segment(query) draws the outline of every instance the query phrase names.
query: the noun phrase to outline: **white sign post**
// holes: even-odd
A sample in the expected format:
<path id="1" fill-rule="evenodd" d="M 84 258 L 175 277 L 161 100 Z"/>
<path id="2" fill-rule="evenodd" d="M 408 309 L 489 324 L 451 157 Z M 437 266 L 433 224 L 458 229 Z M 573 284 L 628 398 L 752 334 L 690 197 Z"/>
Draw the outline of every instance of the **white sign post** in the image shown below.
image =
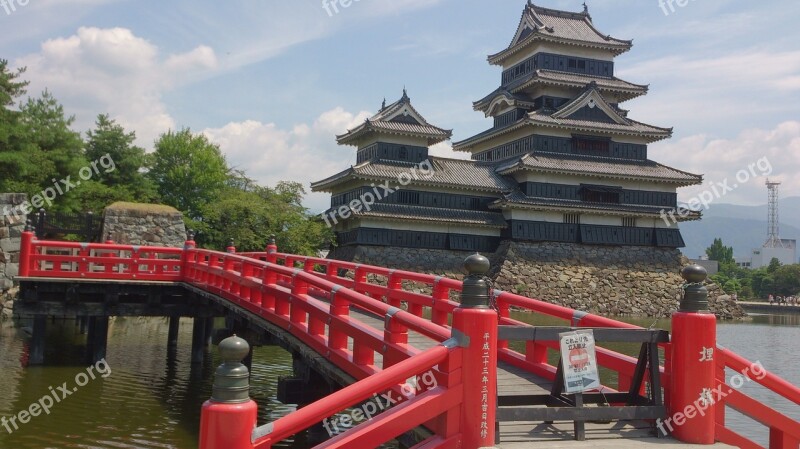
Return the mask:
<path id="1" fill-rule="evenodd" d="M 565 393 L 569 394 L 578 393 L 597 388 L 601 386 L 596 359 L 595 344 L 593 331 L 589 329 L 563 333 L 559 334 L 561 354 L 564 378 Z"/>

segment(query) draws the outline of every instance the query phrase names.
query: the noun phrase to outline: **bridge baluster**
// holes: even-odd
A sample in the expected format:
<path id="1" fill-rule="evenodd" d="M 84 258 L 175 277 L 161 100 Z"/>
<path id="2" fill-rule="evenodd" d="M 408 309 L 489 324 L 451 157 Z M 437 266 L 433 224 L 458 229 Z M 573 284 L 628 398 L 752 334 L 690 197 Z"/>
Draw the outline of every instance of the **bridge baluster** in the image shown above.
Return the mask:
<path id="1" fill-rule="evenodd" d="M 275 235 L 271 235 L 270 238 L 269 243 L 266 249 L 267 257 L 267 262 L 274 264 L 277 263 L 277 258 L 278 248 L 276 244 L 276 240 Z"/>
<path id="2" fill-rule="evenodd" d="M 33 254 L 34 248 L 33 244 L 34 236 L 32 224 L 31 220 L 28 218 L 25 229 L 21 236 L 20 251 L 19 277 L 28 277 L 33 266 Z"/>
<path id="3" fill-rule="evenodd" d="M 257 423 L 257 405 L 249 396 L 249 371 L 241 362 L 249 353 L 249 346 L 246 341 L 234 335 L 222 341 L 218 347 L 223 363 L 216 370 L 211 399 L 203 404 L 201 416 L 199 449 L 252 449 L 251 434 Z"/>
<path id="4" fill-rule="evenodd" d="M 338 328 L 338 324 L 332 319 L 328 327 L 328 346 L 332 351 L 347 350 L 347 334 Z M 349 315 L 349 303 L 347 299 L 336 293 L 338 289 L 334 289 L 331 293 L 330 310 L 330 314 L 332 317 L 343 317 Z"/>
<path id="5" fill-rule="evenodd" d="M 394 318 L 395 314 L 390 312 L 385 316 L 384 323 L 384 339 L 387 343 L 399 345 L 408 345 L 408 334 L 409 330 L 407 326 L 401 324 L 398 320 Z M 388 350 L 383 355 L 383 370 L 398 363 L 405 359 L 404 355 Z"/>
<path id="6" fill-rule="evenodd" d="M 432 295 L 433 301 L 432 314 L 431 321 L 435 324 L 442 326 L 448 326 L 449 313 L 437 304 L 439 303 L 446 303 L 449 299 L 449 288 L 443 286 L 437 277 L 437 279 L 433 285 Z"/>
<path id="7" fill-rule="evenodd" d="M 290 321 L 295 325 L 304 325 L 307 321 L 307 312 L 303 307 L 304 301 L 296 301 L 292 300 L 290 306 Z M 292 279 L 292 295 L 293 299 L 307 296 L 309 287 L 308 283 L 301 279 L 298 272 Z"/>
<path id="8" fill-rule="evenodd" d="M 277 282 L 277 273 L 269 267 L 265 267 L 262 282 L 262 286 L 261 307 L 271 311 L 275 309 L 276 304 L 276 300 L 274 292 Z"/>
<path id="9" fill-rule="evenodd" d="M 402 290 L 402 279 L 398 276 L 392 271 L 389 276 L 387 284 L 387 303 L 395 307 L 400 307 L 402 302 L 394 296 L 394 292 Z"/>

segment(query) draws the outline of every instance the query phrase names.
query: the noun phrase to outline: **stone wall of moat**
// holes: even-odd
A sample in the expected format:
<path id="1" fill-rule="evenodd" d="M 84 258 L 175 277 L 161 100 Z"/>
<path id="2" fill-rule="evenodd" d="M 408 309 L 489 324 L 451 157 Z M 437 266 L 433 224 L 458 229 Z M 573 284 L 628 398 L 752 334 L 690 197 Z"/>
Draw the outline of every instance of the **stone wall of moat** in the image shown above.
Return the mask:
<path id="1" fill-rule="evenodd" d="M 676 311 L 680 302 L 683 280 L 678 272 L 690 262 L 678 250 L 667 248 L 595 246 L 566 243 L 540 243 L 504 242 L 495 254 L 487 254 L 492 263 L 492 276 L 496 288 L 568 307 L 605 315 L 623 315 L 665 317 Z M 363 246 L 339 248 L 328 257 L 368 264 L 447 276 L 459 279 L 463 277 L 461 265 L 470 252 Z M 747 314 L 714 284 L 709 284 L 710 307 L 720 318 L 739 318 Z"/>

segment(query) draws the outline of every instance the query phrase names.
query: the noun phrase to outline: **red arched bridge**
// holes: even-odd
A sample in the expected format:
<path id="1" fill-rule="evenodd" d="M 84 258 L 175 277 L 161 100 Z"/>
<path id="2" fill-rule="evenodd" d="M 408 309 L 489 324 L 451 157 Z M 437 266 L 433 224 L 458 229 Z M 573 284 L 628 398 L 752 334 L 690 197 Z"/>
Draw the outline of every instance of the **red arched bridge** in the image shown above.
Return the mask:
<path id="1" fill-rule="evenodd" d="M 313 358 L 314 368 L 344 387 L 309 402 L 293 413 L 269 423 L 256 423 L 256 404 L 248 398 L 247 369 L 239 363 L 249 352 L 247 343 L 234 336 L 219 345 L 224 363 L 217 371 L 212 399 L 203 406 L 200 441 L 201 449 L 265 449 L 319 424 L 332 435 L 316 448 L 373 448 L 397 438 L 414 436 L 413 449 L 551 447 L 558 439 L 602 439 L 612 435 L 624 438 L 665 435 L 688 444 L 712 444 L 719 442 L 743 448 L 762 448 L 728 426 L 725 413 L 732 408 L 769 429 L 769 449 L 799 449 L 800 423 L 737 390 L 743 380 L 750 381 L 795 404 L 800 404 L 800 389 L 716 343 L 716 318 L 705 311 L 704 271 L 698 266 L 683 270 L 687 283 L 680 311 L 673 316 L 672 333 L 641 328 L 610 319 L 490 288 L 484 277 L 489 261 L 476 254 L 464 262 L 468 275 L 463 282 L 442 277 L 332 260 L 278 253 L 273 242 L 264 253 L 218 252 L 196 248 L 191 240 L 182 248 L 38 241 L 28 230 L 23 234 L 19 276 L 23 294 L 17 305 L 23 313 L 35 317 L 31 357 L 41 362 L 42 330 L 48 314 L 81 314 L 93 317 L 122 314 L 195 316 L 195 342 L 207 336 L 205 319 L 218 312 L 198 313 L 205 306 L 218 307 Z M 561 334 L 592 329 L 601 378 L 578 377 L 577 391 L 573 375 L 588 365 L 590 349 L 576 344 L 566 361 L 556 362 Z M 526 312 L 562 321 L 563 327 L 532 326 L 512 318 L 512 311 Z M 639 349 L 637 358 L 605 348 L 608 342 L 626 342 Z M 89 323 L 95 329 L 94 354 L 105 350 L 103 320 Z M 627 447 L 623 438 L 603 447 Z M 629 447 L 645 446 L 644 439 Z"/>

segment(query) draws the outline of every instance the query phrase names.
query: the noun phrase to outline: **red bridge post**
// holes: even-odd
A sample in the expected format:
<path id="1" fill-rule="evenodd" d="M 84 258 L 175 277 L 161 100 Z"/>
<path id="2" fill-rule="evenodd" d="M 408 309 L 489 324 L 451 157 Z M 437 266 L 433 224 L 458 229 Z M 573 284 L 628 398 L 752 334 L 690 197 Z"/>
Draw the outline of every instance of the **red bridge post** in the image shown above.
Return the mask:
<path id="1" fill-rule="evenodd" d="M 672 317 L 672 346 L 671 397 L 667 398 L 668 414 L 666 421 L 656 423 L 662 432 L 669 432 L 678 440 L 692 444 L 715 444 L 716 396 L 716 316 L 708 310 L 707 289 L 703 284 L 707 276 L 706 270 L 697 264 L 683 268 L 681 274 L 686 282 L 680 308 Z"/>
<path id="2" fill-rule="evenodd" d="M 469 275 L 464 279 L 460 306 L 453 311 L 452 335 L 464 347 L 462 364 L 463 398 L 460 427 L 463 449 L 473 449 L 493 447 L 495 442 L 495 426 L 497 391 L 497 360 L 498 314 L 489 306 L 490 300 L 489 285 L 485 276 L 490 268 L 490 261 L 485 257 L 477 254 L 467 258 L 463 266 Z"/>
<path id="3" fill-rule="evenodd" d="M 241 362 L 249 353 L 250 347 L 246 341 L 235 335 L 224 340 L 218 345 L 223 363 L 216 370 L 211 399 L 203 404 L 201 415 L 199 449 L 253 449 L 251 437 L 257 423 L 257 405 L 249 396 L 249 371 Z"/>
<path id="4" fill-rule="evenodd" d="M 275 264 L 277 262 L 277 258 L 278 248 L 276 244 L 276 239 L 275 235 L 271 235 L 268 245 L 266 248 L 267 258 L 267 262 Z"/>
<path id="5" fill-rule="evenodd" d="M 33 242 L 35 235 L 33 231 L 31 220 L 28 220 L 25 228 L 21 235 L 20 250 L 20 261 L 18 273 L 20 277 L 26 277 L 30 275 L 30 270 L 32 266 L 33 246 L 32 242 Z"/>

